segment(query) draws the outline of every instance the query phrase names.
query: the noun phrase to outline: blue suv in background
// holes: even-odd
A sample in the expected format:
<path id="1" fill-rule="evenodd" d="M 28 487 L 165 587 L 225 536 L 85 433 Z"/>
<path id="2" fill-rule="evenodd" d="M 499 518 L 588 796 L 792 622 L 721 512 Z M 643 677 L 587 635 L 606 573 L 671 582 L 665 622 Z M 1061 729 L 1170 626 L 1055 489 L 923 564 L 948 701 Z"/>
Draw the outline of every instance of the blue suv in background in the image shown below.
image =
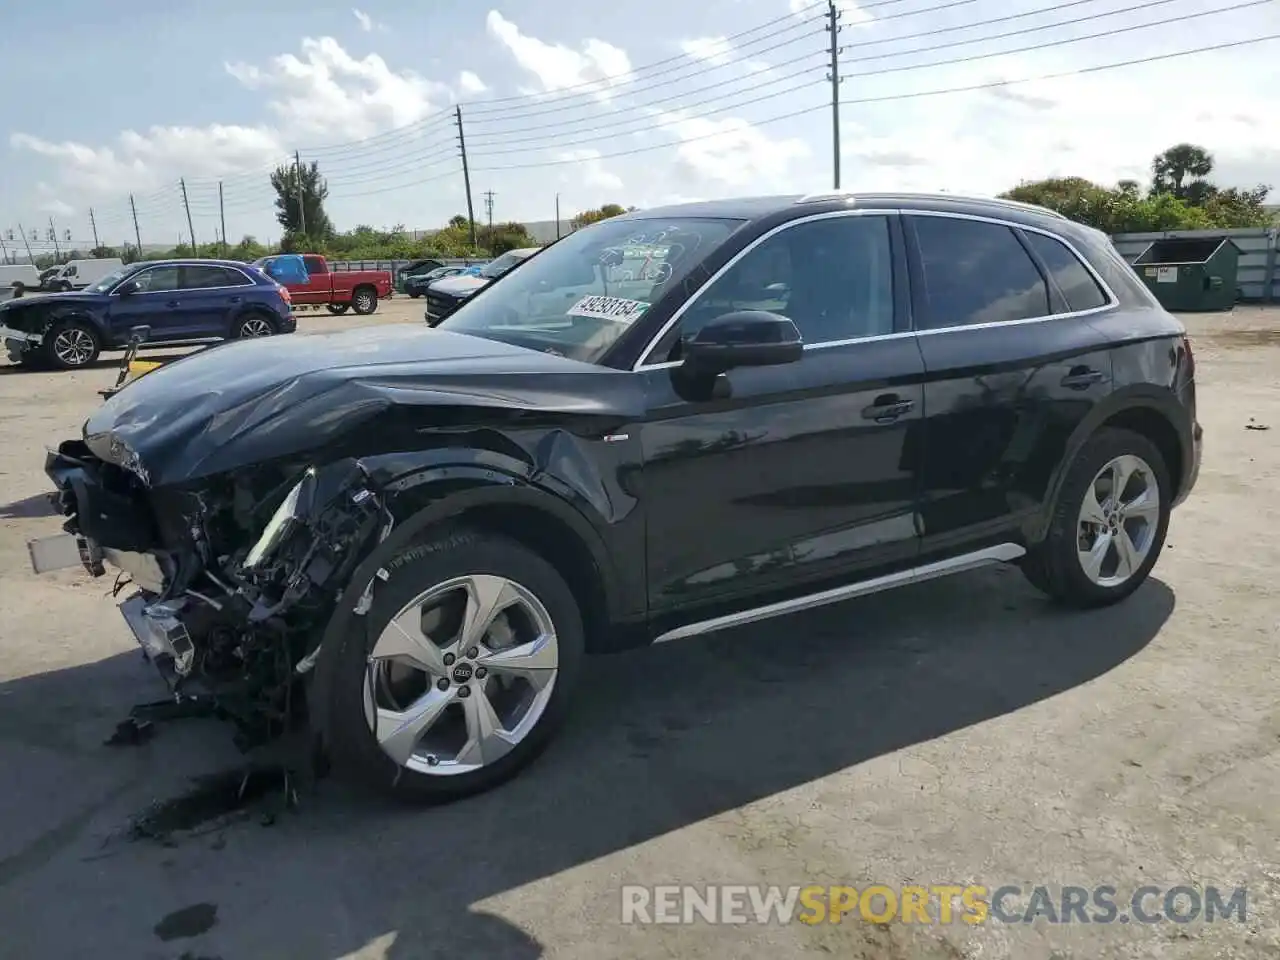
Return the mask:
<path id="1" fill-rule="evenodd" d="M 93 363 L 103 349 L 124 349 L 134 328 L 148 327 L 146 345 L 168 345 L 292 333 L 296 328 L 288 291 L 254 267 L 239 262 L 206 259 L 153 261 L 130 264 L 80 291 L 18 298 L 0 304 L 0 336 L 12 361 L 72 370 Z"/>

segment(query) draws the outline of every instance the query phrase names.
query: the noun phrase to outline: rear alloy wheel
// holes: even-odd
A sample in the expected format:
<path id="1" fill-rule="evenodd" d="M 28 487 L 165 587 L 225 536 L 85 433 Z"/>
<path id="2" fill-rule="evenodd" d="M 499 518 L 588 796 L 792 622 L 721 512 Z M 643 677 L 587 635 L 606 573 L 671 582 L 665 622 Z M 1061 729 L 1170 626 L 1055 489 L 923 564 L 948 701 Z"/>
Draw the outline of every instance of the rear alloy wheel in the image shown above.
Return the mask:
<path id="1" fill-rule="evenodd" d="M 79 321 L 64 321 L 55 325 L 46 336 L 45 346 L 46 358 L 55 368 L 67 370 L 81 368 L 93 363 L 98 357 L 101 347 L 99 339 L 95 331 L 88 325 Z"/>
<path id="2" fill-rule="evenodd" d="M 366 288 L 360 288 L 353 295 L 352 304 L 352 308 L 357 315 L 367 315 L 371 314 L 376 310 L 378 299 L 376 294 L 373 290 Z"/>
<path id="3" fill-rule="evenodd" d="M 1171 488 L 1165 463 L 1158 448 L 1147 438 L 1127 430 L 1106 428 L 1089 440 L 1081 450 L 1063 482 L 1047 538 L 1034 547 L 1022 566 L 1032 584 L 1059 600 L 1078 606 L 1098 606 L 1117 602 L 1136 590 L 1146 580 L 1162 549 L 1169 521 Z"/>
<path id="4" fill-rule="evenodd" d="M 264 315 L 256 313 L 250 313 L 242 318 L 237 330 L 237 337 L 241 339 L 249 339 L 270 336 L 276 332 L 272 321 Z"/>
<path id="5" fill-rule="evenodd" d="M 390 573 L 367 616 L 368 634 L 351 637 L 337 655 L 334 696 L 328 725 L 337 771 L 407 799 L 437 801 L 454 799 L 493 787 L 530 763 L 544 747 L 564 713 L 582 655 L 583 635 L 579 613 L 571 592 L 553 567 L 518 543 L 496 536 L 462 533 L 411 549 L 387 566 Z"/>

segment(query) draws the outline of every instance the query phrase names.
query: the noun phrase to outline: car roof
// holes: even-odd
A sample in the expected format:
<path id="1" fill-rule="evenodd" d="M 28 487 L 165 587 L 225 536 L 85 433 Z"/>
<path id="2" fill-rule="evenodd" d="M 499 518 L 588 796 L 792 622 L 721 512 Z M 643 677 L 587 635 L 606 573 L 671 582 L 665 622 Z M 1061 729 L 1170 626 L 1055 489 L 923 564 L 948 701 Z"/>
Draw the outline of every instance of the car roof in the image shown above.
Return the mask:
<path id="1" fill-rule="evenodd" d="M 1069 232 L 1077 226 L 1059 213 L 1042 207 L 994 197 L 905 191 L 871 192 L 833 190 L 803 195 L 796 194 L 750 197 L 685 203 L 629 212 L 615 219 L 644 220 L 683 217 L 700 217 L 749 221 L 771 218 L 782 220 L 852 208 L 891 208 L 906 211 L 923 211 L 992 217 Z"/>
<path id="2" fill-rule="evenodd" d="M 243 269 L 254 265 L 240 261 L 205 258 L 171 258 L 159 260 L 138 261 L 130 265 L 138 268 L 161 265 L 184 266 L 217 266 Z"/>

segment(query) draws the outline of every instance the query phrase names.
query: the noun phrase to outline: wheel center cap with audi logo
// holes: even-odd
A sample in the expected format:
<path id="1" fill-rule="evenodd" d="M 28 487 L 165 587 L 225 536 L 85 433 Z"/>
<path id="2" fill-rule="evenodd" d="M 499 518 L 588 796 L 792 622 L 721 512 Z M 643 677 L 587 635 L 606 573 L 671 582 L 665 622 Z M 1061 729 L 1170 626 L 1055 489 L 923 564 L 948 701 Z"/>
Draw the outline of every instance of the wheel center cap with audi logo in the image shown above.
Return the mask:
<path id="1" fill-rule="evenodd" d="M 474 667 L 469 663 L 461 663 L 453 668 L 452 677 L 455 683 L 461 684 L 469 682 L 472 678 L 474 673 Z"/>

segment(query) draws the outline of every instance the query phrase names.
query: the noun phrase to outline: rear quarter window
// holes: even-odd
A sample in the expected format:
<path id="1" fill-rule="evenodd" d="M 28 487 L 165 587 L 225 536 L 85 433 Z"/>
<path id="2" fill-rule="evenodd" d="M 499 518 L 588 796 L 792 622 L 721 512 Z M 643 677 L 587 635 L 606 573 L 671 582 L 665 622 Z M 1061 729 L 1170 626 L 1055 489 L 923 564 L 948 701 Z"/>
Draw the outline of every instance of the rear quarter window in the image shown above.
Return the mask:
<path id="1" fill-rule="evenodd" d="M 1100 308 L 1109 304 L 1109 298 L 1090 272 L 1067 246 L 1055 238 L 1028 230 L 1023 233 L 1033 251 L 1044 263 L 1050 275 L 1066 300 L 1069 309 L 1074 312 Z"/>

